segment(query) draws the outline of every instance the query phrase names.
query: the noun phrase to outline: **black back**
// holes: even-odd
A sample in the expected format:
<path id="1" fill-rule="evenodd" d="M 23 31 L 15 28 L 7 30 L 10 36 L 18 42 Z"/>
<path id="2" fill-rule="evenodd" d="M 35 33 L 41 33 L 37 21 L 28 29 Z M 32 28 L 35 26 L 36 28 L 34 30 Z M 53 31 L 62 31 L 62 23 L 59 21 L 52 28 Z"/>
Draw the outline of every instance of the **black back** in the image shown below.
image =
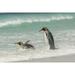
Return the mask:
<path id="1" fill-rule="evenodd" d="M 28 41 L 26 41 L 24 45 L 26 48 L 30 48 L 35 49 L 33 45 L 29 44 L 30 39 L 29 41 L 28 39 Z"/>
<path id="2" fill-rule="evenodd" d="M 47 38 L 50 46 L 50 49 L 55 49 L 55 45 L 54 40 L 52 33 L 48 30 L 47 29 L 48 33 L 46 33 Z"/>

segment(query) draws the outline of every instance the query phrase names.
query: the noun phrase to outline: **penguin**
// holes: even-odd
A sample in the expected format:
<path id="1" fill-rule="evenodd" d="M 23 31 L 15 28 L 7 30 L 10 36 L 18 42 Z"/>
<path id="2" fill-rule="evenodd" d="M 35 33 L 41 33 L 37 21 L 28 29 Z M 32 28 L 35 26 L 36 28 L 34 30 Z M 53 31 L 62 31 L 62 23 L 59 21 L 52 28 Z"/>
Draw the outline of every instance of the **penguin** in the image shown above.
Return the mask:
<path id="1" fill-rule="evenodd" d="M 27 49 L 35 49 L 33 45 L 28 43 L 31 41 L 29 40 L 24 43 L 20 41 L 16 43 L 15 44 L 19 45 L 23 50 L 24 48 Z"/>
<path id="2" fill-rule="evenodd" d="M 47 38 L 49 46 L 51 47 L 49 48 L 53 50 L 56 49 L 55 46 L 54 39 L 52 34 L 47 27 L 44 27 L 39 31 L 43 31 L 45 34 Z"/>

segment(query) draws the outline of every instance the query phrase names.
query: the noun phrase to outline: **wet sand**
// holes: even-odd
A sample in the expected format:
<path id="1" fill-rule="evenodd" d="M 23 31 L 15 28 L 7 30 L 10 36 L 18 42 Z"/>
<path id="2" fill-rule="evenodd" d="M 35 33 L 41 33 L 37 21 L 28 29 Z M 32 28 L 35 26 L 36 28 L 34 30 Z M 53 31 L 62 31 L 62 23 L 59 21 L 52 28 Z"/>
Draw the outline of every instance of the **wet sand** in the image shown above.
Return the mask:
<path id="1" fill-rule="evenodd" d="M 75 62 L 75 54 L 71 54 L 69 55 L 60 56 L 54 57 L 43 58 L 39 58 L 30 60 L 16 61 L 13 62 Z"/>

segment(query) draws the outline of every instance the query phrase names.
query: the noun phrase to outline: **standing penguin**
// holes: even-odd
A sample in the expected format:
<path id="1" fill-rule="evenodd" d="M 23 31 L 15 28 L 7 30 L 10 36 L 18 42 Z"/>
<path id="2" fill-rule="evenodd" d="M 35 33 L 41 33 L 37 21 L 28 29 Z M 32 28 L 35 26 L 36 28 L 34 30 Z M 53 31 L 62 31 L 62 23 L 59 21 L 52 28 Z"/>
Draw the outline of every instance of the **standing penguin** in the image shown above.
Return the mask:
<path id="1" fill-rule="evenodd" d="M 51 50 L 52 48 L 54 50 L 55 49 L 55 45 L 53 36 L 51 32 L 49 31 L 47 27 L 43 27 L 40 31 L 44 31 L 48 40 L 48 42 Z"/>

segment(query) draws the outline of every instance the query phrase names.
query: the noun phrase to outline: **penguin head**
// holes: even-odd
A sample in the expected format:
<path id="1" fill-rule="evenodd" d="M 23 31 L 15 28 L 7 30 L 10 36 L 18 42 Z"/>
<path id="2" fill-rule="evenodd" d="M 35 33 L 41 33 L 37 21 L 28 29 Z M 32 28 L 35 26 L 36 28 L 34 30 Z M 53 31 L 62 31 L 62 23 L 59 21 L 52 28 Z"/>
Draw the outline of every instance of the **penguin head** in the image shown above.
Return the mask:
<path id="1" fill-rule="evenodd" d="M 20 45 L 24 44 L 22 43 L 24 42 L 18 42 L 14 44 Z"/>
<path id="2" fill-rule="evenodd" d="M 48 28 L 47 27 L 43 27 L 40 31 L 48 31 Z"/>

